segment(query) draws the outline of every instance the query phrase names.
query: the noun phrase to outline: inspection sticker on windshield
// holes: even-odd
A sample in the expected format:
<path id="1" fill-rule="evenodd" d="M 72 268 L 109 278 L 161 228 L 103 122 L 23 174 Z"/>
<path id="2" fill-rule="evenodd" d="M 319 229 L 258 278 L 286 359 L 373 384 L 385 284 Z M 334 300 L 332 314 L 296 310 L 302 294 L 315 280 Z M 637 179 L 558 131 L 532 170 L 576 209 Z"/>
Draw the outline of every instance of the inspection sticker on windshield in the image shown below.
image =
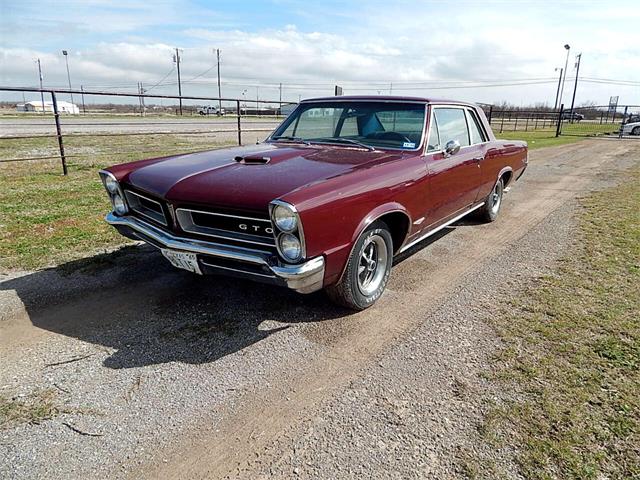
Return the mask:
<path id="1" fill-rule="evenodd" d="M 403 144 L 403 148 L 415 148 L 415 143 L 411 142 L 404 142 Z"/>

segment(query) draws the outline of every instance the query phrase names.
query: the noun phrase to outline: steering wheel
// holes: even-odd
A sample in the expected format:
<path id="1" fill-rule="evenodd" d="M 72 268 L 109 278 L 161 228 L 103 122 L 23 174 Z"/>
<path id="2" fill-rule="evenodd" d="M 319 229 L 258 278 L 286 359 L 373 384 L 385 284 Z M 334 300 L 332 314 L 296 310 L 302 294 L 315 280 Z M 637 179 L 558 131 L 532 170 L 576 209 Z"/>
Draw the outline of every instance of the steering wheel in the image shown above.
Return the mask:
<path id="1" fill-rule="evenodd" d="M 405 135 L 398 132 L 390 131 L 386 132 L 376 132 L 366 136 L 372 138 L 381 139 L 396 140 L 400 140 L 400 141 L 412 143 L 412 140 Z"/>

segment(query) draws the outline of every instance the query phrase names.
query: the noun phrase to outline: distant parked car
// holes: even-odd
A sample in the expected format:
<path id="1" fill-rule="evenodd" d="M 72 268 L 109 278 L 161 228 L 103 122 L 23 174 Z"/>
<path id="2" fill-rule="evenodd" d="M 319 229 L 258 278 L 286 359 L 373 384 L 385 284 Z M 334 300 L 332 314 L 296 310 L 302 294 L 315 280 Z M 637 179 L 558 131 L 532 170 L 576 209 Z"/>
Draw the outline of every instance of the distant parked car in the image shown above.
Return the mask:
<path id="1" fill-rule="evenodd" d="M 576 112 L 566 111 L 562 113 L 562 119 L 565 120 L 571 120 L 579 122 L 580 121 L 584 119 L 584 115 Z"/>
<path id="2" fill-rule="evenodd" d="M 640 135 L 640 121 L 636 121 L 638 122 L 633 122 L 627 123 L 623 125 L 623 135 L 636 135 L 636 136 Z"/>
<path id="3" fill-rule="evenodd" d="M 640 114 L 630 114 L 627 118 L 625 123 L 633 123 L 640 122 Z"/>
<path id="4" fill-rule="evenodd" d="M 220 108 L 213 106 L 203 106 L 198 109 L 198 113 L 201 115 L 211 115 L 224 116 L 225 114 L 225 110 L 224 108 Z"/>

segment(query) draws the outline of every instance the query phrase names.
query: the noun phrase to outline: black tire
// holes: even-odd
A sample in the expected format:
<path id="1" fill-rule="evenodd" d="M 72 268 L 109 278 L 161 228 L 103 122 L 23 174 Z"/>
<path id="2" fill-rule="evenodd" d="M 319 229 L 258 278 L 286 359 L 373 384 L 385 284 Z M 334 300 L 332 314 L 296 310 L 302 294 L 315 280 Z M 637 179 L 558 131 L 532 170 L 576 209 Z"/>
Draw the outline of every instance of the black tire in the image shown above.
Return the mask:
<path id="1" fill-rule="evenodd" d="M 375 222 L 362 233 L 351 253 L 344 274 L 339 282 L 326 288 L 329 298 L 335 303 L 353 310 L 363 310 L 374 304 L 384 292 L 391 270 L 393 258 L 393 241 L 387 225 L 383 222 Z M 366 282 L 368 275 L 372 275 L 370 282 Z"/>
<path id="2" fill-rule="evenodd" d="M 491 192 L 485 200 L 483 206 L 478 211 L 477 217 L 484 222 L 494 222 L 498 216 L 502 203 L 504 191 L 504 183 L 501 177 L 495 185 Z"/>
<path id="3" fill-rule="evenodd" d="M 640 135 L 640 127 L 637 126 L 633 128 L 631 132 L 632 135 Z"/>

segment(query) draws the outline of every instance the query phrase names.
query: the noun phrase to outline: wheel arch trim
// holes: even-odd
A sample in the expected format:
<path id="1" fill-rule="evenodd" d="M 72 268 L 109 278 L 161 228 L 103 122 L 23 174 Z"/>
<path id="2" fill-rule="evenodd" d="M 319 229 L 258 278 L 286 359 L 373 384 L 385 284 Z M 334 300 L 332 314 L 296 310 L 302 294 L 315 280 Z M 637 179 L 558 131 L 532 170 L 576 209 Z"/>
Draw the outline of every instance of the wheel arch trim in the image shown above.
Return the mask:
<path id="1" fill-rule="evenodd" d="M 406 216 L 409 226 L 405 235 L 405 237 L 399 245 L 398 251 L 405 242 L 409 234 L 412 223 L 411 215 L 404 206 L 396 202 L 391 202 L 379 206 L 370 211 L 360 222 L 354 231 L 354 232 L 350 241 L 351 245 L 347 259 L 347 260 L 342 267 L 337 281 L 340 281 L 344 275 L 349 261 L 352 255 L 358 240 L 370 225 L 384 216 L 393 213 L 400 213 Z"/>

